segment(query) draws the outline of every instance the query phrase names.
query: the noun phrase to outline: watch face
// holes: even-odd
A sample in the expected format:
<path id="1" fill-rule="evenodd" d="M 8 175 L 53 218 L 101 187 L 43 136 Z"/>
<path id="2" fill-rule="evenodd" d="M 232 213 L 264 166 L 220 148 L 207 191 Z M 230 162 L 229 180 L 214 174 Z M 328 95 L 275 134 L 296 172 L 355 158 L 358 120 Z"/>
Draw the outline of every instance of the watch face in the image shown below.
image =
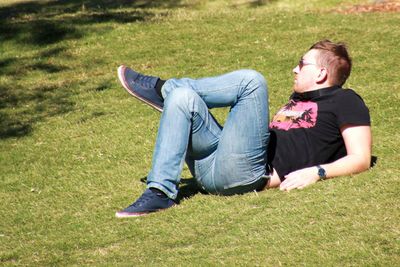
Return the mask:
<path id="1" fill-rule="evenodd" d="M 321 167 L 319 167 L 318 170 L 318 175 L 323 178 L 327 177 L 326 176 L 326 171 Z"/>

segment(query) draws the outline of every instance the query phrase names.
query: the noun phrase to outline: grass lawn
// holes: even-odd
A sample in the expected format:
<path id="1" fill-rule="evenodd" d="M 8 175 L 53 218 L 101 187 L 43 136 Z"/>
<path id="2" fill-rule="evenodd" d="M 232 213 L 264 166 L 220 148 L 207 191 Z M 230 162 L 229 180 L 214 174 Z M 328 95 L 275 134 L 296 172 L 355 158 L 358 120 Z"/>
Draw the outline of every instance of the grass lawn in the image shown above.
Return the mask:
<path id="1" fill-rule="evenodd" d="M 369 4 L 373 1 L 328 0 L 212 1 L 148 1 L 101 0 L 31 1 L 2 0 L 0 4 L 0 256 L 2 266 L 25 265 L 52 265 L 213 266 L 225 265 L 264 266 L 400 266 L 400 188 L 399 183 L 400 71 L 400 12 L 339 13 L 354 4 Z M 310 45 L 323 38 L 348 42 L 354 62 L 353 74 L 345 86 L 353 88 L 363 97 L 371 112 L 374 141 L 372 153 L 379 158 L 375 168 L 361 174 L 331 180 L 287 193 L 275 190 L 230 197 L 195 194 L 188 169 L 184 168 L 182 190 L 185 197 L 178 207 L 142 218 L 116 219 L 113 213 L 129 204 L 144 191 L 145 185 L 139 180 L 146 176 L 150 167 L 159 114 L 128 95 L 117 81 L 116 68 L 123 63 L 146 73 L 164 77 L 203 77 L 241 68 L 253 68 L 264 74 L 269 84 L 271 113 L 275 112 L 290 94 L 293 78 L 291 70 Z M 227 109 L 212 111 L 223 122 Z"/>

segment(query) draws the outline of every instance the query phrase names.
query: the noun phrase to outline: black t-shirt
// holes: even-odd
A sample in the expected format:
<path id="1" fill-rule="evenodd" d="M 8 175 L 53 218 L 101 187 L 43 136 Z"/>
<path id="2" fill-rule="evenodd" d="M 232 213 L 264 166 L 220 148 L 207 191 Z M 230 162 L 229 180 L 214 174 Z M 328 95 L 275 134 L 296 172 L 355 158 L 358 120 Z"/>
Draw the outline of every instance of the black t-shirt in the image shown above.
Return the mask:
<path id="1" fill-rule="evenodd" d="M 321 89 L 300 94 L 294 93 L 287 104 L 276 114 L 270 124 L 270 141 L 268 149 L 268 160 L 270 167 L 275 168 L 278 174 L 281 179 L 289 173 L 296 170 L 321 164 L 329 163 L 343 157 L 347 154 L 343 138 L 339 129 L 345 125 L 370 125 L 370 118 L 368 109 L 360 96 L 350 89 L 343 89 L 336 86 L 327 88 Z"/>

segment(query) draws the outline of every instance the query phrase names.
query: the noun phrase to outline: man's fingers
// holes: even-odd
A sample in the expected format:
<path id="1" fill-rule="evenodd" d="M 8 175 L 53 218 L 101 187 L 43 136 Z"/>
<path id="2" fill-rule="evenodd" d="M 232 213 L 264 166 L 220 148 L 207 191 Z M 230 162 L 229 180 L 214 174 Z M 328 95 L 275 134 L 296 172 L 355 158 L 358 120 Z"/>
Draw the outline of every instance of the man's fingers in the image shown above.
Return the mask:
<path id="1" fill-rule="evenodd" d="M 302 189 L 306 187 L 307 185 L 302 181 L 296 180 L 288 181 L 290 180 L 285 180 L 286 183 L 282 183 L 280 187 L 280 190 L 285 191 L 289 191 L 295 189 Z"/>
<path id="2" fill-rule="evenodd" d="M 288 181 L 279 188 L 283 191 L 289 191 L 296 188 L 297 186 L 296 182 L 294 181 Z"/>

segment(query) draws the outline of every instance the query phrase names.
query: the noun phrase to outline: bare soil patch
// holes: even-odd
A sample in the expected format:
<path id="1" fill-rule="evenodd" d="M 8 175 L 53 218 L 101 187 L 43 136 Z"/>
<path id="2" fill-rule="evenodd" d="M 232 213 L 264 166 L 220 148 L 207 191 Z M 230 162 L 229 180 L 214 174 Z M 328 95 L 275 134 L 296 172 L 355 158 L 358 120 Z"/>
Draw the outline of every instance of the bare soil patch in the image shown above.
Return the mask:
<path id="1" fill-rule="evenodd" d="M 400 12 L 400 1 L 374 1 L 373 3 L 365 4 L 354 5 L 349 7 L 342 7 L 334 11 L 345 14 L 360 13 L 382 12 L 389 12 L 393 13 L 396 12 Z"/>

